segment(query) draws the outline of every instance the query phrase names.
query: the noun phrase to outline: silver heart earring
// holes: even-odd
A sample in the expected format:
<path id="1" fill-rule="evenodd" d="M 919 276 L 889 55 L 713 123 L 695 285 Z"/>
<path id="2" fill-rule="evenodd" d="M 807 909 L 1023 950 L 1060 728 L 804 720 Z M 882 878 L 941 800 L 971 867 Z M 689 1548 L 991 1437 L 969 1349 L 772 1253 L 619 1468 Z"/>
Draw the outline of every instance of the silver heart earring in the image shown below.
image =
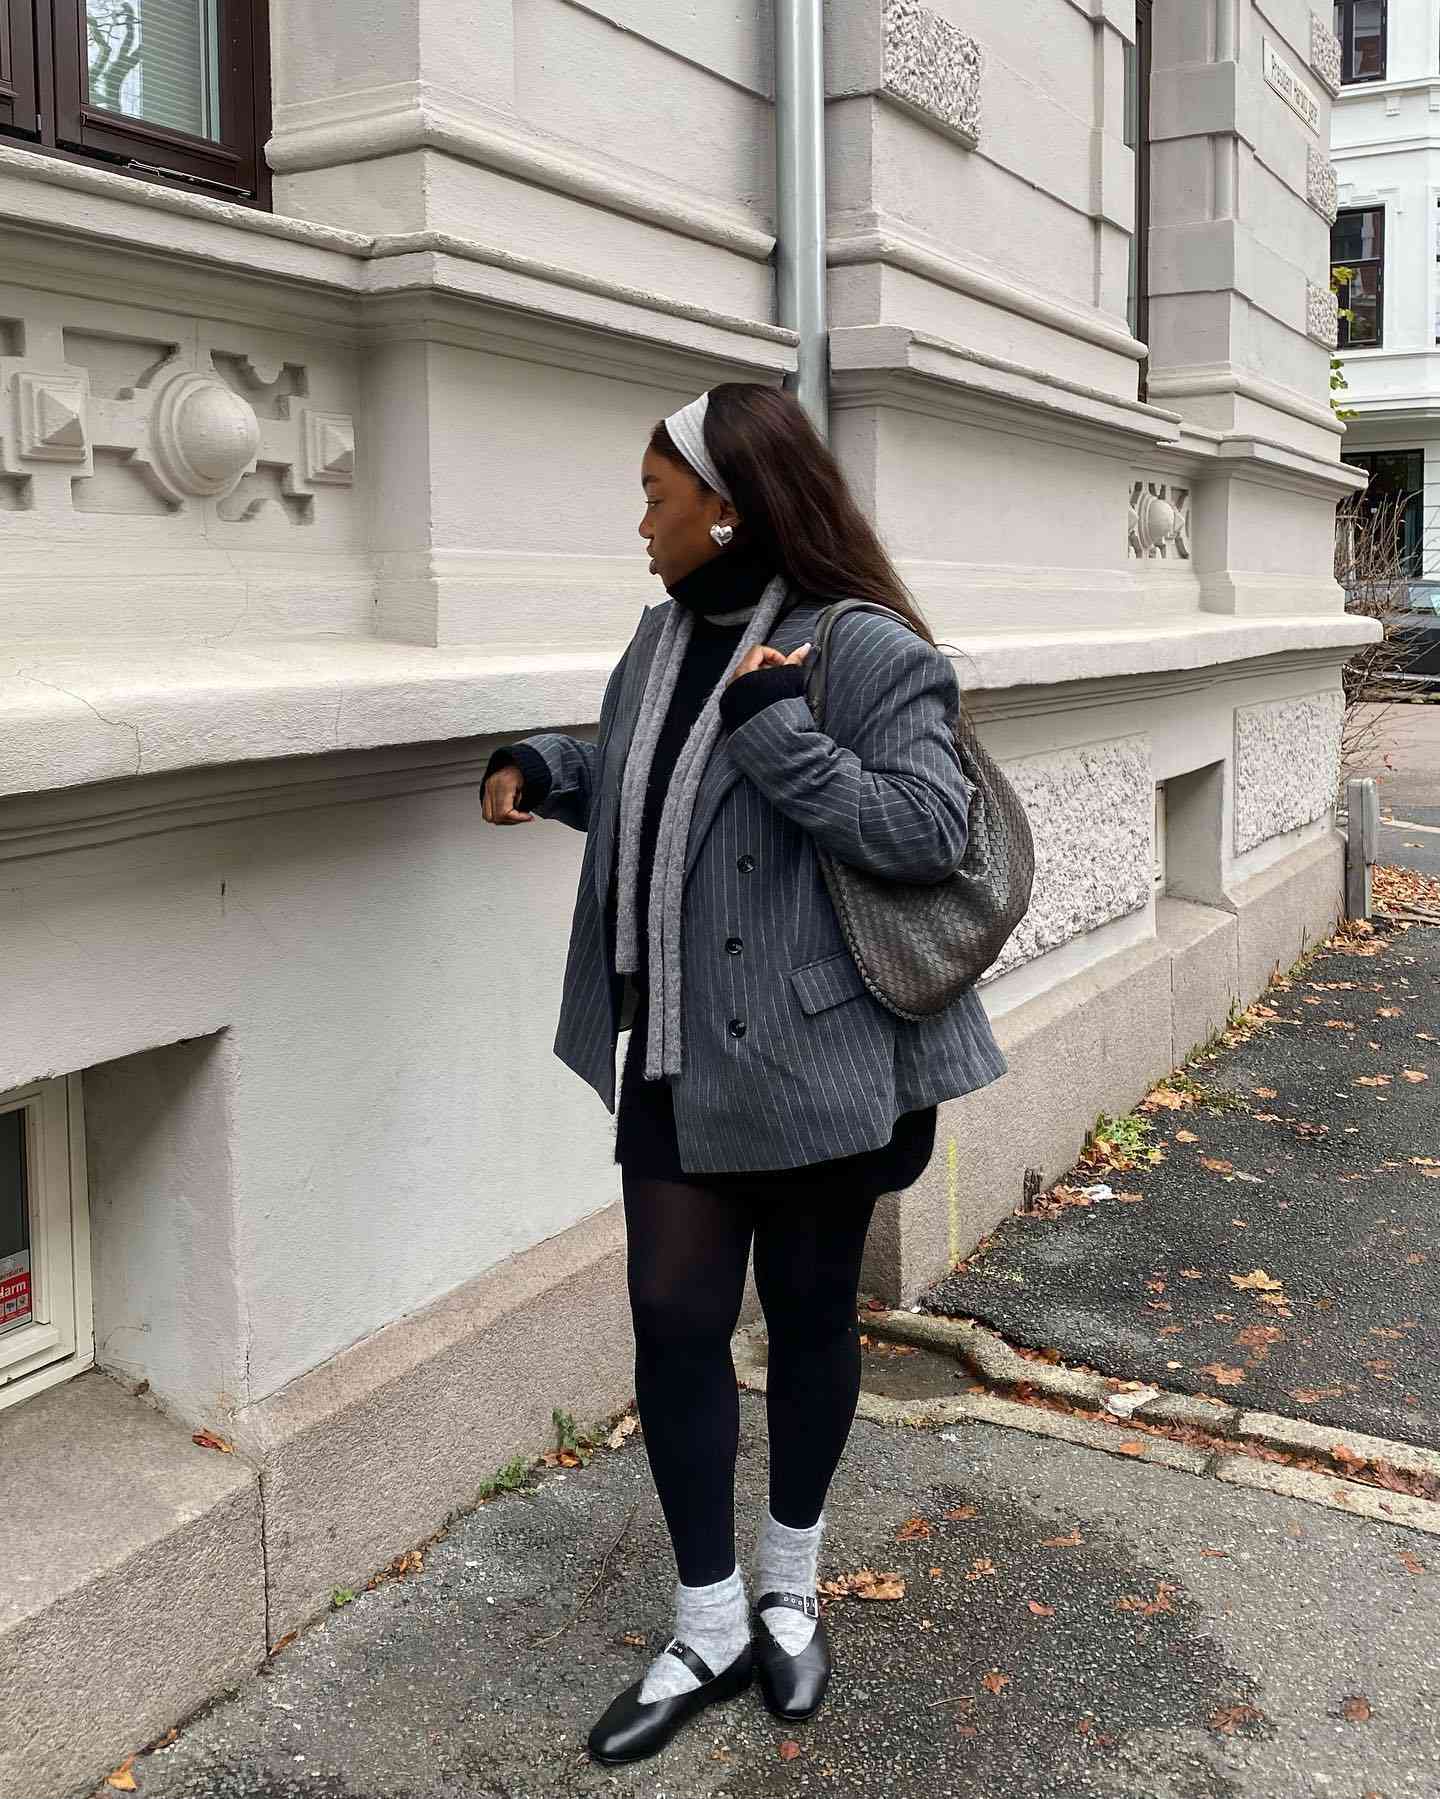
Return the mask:
<path id="1" fill-rule="evenodd" d="M 734 528 L 730 525 L 717 523 L 710 528 L 710 535 L 716 544 L 722 549 L 728 546 L 734 537 Z"/>

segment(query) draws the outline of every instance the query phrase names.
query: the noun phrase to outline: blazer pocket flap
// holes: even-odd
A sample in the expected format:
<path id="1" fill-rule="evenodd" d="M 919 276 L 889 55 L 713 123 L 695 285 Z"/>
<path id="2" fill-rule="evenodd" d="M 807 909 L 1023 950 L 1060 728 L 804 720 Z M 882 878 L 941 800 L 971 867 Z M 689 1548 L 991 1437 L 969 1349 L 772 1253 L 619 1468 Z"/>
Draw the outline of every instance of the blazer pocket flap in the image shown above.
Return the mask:
<path id="1" fill-rule="evenodd" d="M 790 979 L 803 1011 L 810 1015 L 866 992 L 865 985 L 853 958 L 847 950 L 791 970 Z"/>

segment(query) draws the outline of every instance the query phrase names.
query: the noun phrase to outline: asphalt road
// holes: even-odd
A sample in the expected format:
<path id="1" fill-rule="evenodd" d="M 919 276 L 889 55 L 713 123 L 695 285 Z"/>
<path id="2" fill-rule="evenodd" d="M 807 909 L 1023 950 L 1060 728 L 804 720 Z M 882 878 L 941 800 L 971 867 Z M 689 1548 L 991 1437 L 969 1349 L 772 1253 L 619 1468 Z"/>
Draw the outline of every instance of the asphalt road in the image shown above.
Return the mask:
<path id="1" fill-rule="evenodd" d="M 1198 1104 L 1148 1113 L 1163 1162 L 1103 1174 L 1077 1169 L 1060 1184 L 1077 1190 L 1098 1180 L 1137 1199 L 1104 1198 L 1048 1216 L 1007 1217 L 986 1248 L 924 1296 L 927 1310 L 981 1318 L 1014 1344 L 1059 1350 L 1064 1361 L 1330 1425 L 1440 1447 L 1440 928 L 1416 927 L 1382 938 L 1374 956 L 1322 950 L 1296 984 L 1267 992 L 1262 1001 L 1274 1014 L 1251 1039 L 1187 1071 L 1211 1096 L 1239 1098 L 1238 1111 Z M 1282 1286 L 1278 1294 L 1234 1283 L 1259 1269 Z"/>
<path id="2" fill-rule="evenodd" d="M 1366 725 L 1359 759 L 1351 774 L 1372 776 L 1377 782 L 1382 822 L 1380 859 L 1440 877 L 1440 704 L 1400 704 L 1365 709 Z M 1407 822 L 1397 825 L 1385 824 L 1387 818 Z M 1407 823 L 1426 828 L 1407 828 Z"/>

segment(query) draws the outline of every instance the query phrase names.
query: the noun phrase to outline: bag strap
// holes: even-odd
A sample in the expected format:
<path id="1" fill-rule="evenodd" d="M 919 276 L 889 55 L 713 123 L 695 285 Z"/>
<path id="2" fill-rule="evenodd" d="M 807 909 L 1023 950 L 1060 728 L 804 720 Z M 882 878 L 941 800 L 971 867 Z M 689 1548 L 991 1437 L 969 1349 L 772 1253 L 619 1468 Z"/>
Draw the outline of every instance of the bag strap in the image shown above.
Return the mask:
<path id="1" fill-rule="evenodd" d="M 817 625 L 811 653 L 807 660 L 806 697 L 817 723 L 822 723 L 828 680 L 828 653 L 830 638 L 835 624 L 842 615 L 858 611 L 875 612 L 914 629 L 897 611 L 878 602 L 862 599 L 846 599 L 833 603 L 825 608 Z"/>

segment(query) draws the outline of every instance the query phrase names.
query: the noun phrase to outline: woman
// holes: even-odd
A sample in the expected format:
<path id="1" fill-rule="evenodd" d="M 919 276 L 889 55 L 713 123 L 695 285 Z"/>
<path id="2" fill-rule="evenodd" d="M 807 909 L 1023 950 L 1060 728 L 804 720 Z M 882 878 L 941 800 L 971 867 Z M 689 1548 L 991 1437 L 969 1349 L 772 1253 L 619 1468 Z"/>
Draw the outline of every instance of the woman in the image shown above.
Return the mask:
<path id="1" fill-rule="evenodd" d="M 813 1714 L 832 1668 L 815 1588 L 825 1497 L 852 1425 L 861 1380 L 856 1305 L 863 1247 L 877 1197 L 912 1184 L 933 1152 L 937 1102 L 988 1084 L 1006 1069 L 976 992 L 921 1024 L 904 1023 L 870 997 L 845 946 L 815 849 L 904 882 L 940 881 L 959 865 L 971 790 L 953 744 L 959 689 L 828 450 L 793 397 L 765 385 L 723 384 L 656 426 L 642 461 L 642 539 L 670 599 L 647 612 L 605 691 L 596 743 L 544 732 L 497 752 L 485 774 L 484 818 L 499 826 L 552 817 L 587 832 L 555 1050 L 614 1109 L 616 1037 L 634 1007 L 617 1113 L 638 1412 L 677 1563 L 672 1637 L 641 1679 L 617 1696 L 589 1734 L 591 1755 L 609 1765 L 651 1755 L 704 1707 L 742 1691 L 756 1669 L 768 1707 L 786 1720 Z M 734 1473 L 740 1414 L 730 1347 L 753 1238 L 755 1280 L 768 1328 L 769 1505 L 757 1541 L 754 1640 L 735 1550 Z M 847 614 L 831 637 L 824 731 L 805 701 L 806 659 L 822 606 L 852 595 L 879 602 L 897 615 Z"/>

